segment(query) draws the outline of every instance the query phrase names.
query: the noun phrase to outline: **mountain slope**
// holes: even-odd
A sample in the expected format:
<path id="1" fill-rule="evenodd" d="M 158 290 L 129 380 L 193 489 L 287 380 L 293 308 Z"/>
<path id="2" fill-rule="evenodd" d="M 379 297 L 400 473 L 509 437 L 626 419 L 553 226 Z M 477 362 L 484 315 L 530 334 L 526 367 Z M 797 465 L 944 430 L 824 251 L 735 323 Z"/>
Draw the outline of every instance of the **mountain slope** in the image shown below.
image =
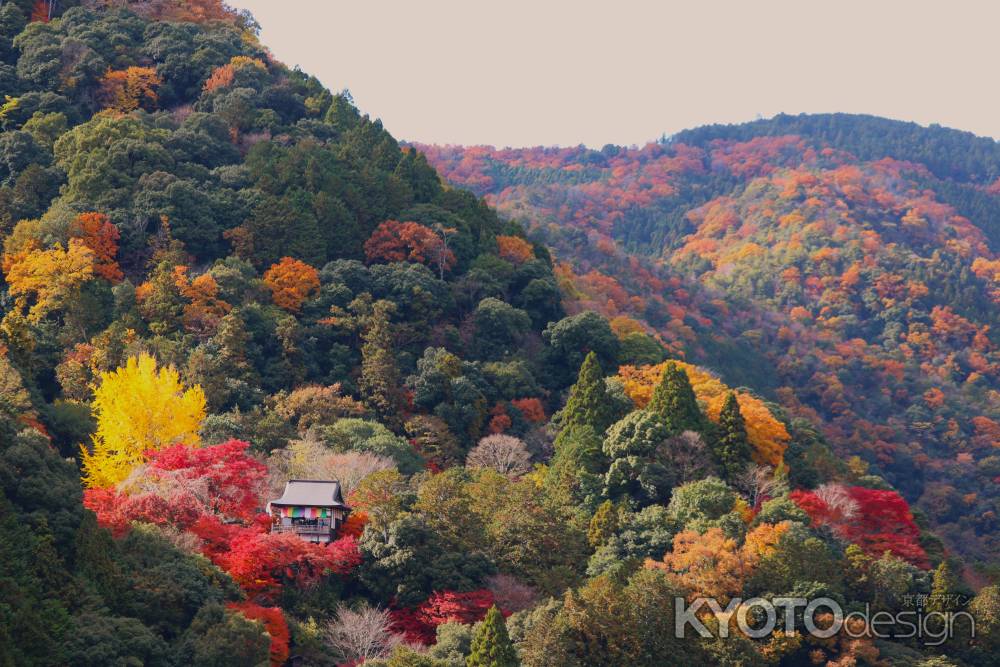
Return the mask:
<path id="1" fill-rule="evenodd" d="M 314 644 L 313 664 L 332 664 L 311 617 L 333 615 L 339 600 L 395 589 L 396 579 L 358 578 L 365 512 L 328 549 L 268 529 L 269 461 L 280 485 L 293 474 L 361 479 L 373 472 L 412 474 L 455 464 L 481 436 L 500 430 L 521 436 L 550 414 L 547 364 L 563 366 L 558 354 L 540 354 L 543 328 L 563 316 L 548 254 L 467 191 L 446 190 L 421 155 L 401 147 L 382 126 L 308 76 L 273 60 L 257 39 L 252 21 L 214 0 L 144 2 L 4 2 L 0 8 L 0 234 L 3 244 L 0 344 L 0 638 L 0 664 L 244 665 L 286 661 L 290 634 L 300 654 Z M 495 566 L 481 553 L 461 557 L 432 542 L 425 550 L 453 563 L 409 593 L 415 605 L 435 591 L 481 587 Z M 503 241 L 523 250 L 512 263 L 498 256 Z"/>
<path id="2" fill-rule="evenodd" d="M 789 303 L 731 279 L 777 247 L 801 255 L 826 226 L 848 226 L 840 199 L 872 211 L 893 198 L 915 209 L 928 247 L 942 244 L 959 257 L 982 249 L 964 223 L 907 186 L 908 170 L 869 163 L 822 186 L 802 175 L 810 197 L 838 213 L 804 224 L 774 223 L 780 174 L 767 161 L 841 174 L 848 157 L 810 154 L 796 139 L 738 147 L 730 169 L 715 168 L 700 148 L 649 147 L 641 164 L 626 150 L 584 156 L 586 166 L 543 160 L 548 194 L 566 193 L 543 230 L 563 253 L 596 242 L 572 269 L 469 191 L 446 185 L 420 152 L 399 145 L 384 127 L 311 78 L 274 60 L 257 38 L 254 21 L 215 0 L 7 0 L 0 10 L 0 238 L 0 665 L 238 666 L 272 664 L 460 667 L 493 659 L 533 667 L 584 665 L 915 664 L 945 651 L 971 665 L 993 664 L 999 591 L 983 569 L 970 608 L 982 633 L 933 648 L 840 636 L 821 640 L 787 626 L 773 638 L 675 636 L 674 609 L 680 599 L 828 595 L 852 609 L 907 610 L 909 598 L 972 594 L 952 573 L 963 569 L 901 495 L 860 460 L 838 460 L 808 419 L 814 396 L 803 386 L 800 401 L 758 350 L 784 342 L 816 350 L 816 374 L 856 346 L 815 328 L 824 317 L 811 275 Z M 337 480 L 352 513 L 340 524 L 320 505 L 280 512 L 270 504 L 292 479 Z M 658 326 L 674 355 L 726 361 L 727 381 L 697 365 L 674 360 L 636 317 Z M 823 259 L 824 266 L 855 257 L 870 235 L 846 229 Z M 862 277 L 907 269 L 912 257 L 901 248 L 859 268 Z M 968 362 L 993 354 L 975 332 Z M 558 220 L 581 205 L 588 211 L 571 230 Z M 615 235 L 631 234 L 629 255 L 615 248 Z M 801 300 L 815 321 L 784 311 Z M 536 173 L 520 170 L 527 195 Z M 739 215 L 754 221 L 735 234 Z M 972 316 L 975 293 L 960 306 Z"/>
<path id="3" fill-rule="evenodd" d="M 1000 355 L 997 350 L 1000 202 L 994 183 L 1000 171 L 1000 147 L 993 141 L 960 132 L 869 117 L 837 115 L 780 117 L 743 125 L 698 128 L 641 148 L 494 149 L 486 147 L 420 147 L 450 181 L 471 187 L 556 249 L 559 273 L 577 290 L 576 299 L 609 315 L 635 318 L 659 333 L 674 350 L 711 367 L 732 382 L 749 384 L 782 404 L 792 414 L 813 420 L 842 454 L 860 454 L 931 514 L 954 544 L 982 557 L 996 552 L 997 448 L 1000 444 Z"/>

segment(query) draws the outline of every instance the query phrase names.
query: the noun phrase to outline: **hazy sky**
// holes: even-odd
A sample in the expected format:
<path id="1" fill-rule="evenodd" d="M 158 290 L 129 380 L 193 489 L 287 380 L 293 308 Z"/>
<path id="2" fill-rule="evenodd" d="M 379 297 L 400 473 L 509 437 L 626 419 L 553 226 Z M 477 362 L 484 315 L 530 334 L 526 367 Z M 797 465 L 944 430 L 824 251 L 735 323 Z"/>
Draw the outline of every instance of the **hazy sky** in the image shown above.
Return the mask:
<path id="1" fill-rule="evenodd" d="M 998 83 L 1000 3 L 953 1 L 924 6 L 922 2 L 886 0 L 819 2 L 806 0 L 698 1 L 470 0 L 229 0 L 232 5 L 251 10 L 263 27 L 262 38 L 278 59 L 318 76 L 331 90 L 349 89 L 362 110 L 382 120 L 396 138 L 431 143 L 493 144 L 497 146 L 639 144 L 682 129 L 712 122 L 740 122 L 781 112 L 858 112 L 954 127 L 1000 138 L 1000 89 Z"/>

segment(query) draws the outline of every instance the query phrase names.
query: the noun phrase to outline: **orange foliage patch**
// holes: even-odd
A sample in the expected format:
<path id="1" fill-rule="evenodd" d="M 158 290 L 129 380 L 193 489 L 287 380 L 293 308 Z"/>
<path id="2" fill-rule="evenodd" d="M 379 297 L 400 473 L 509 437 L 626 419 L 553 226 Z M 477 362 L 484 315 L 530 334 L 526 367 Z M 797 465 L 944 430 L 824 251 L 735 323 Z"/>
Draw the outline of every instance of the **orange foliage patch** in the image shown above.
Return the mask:
<path id="1" fill-rule="evenodd" d="M 451 268 L 457 259 L 447 246 L 445 240 L 434 230 L 415 222 L 401 222 L 393 220 L 387 220 L 379 225 L 363 246 L 369 262 L 399 262 L 408 261 L 435 265 L 443 272 Z"/>
<path id="2" fill-rule="evenodd" d="M 162 80 L 153 68 L 132 66 L 122 70 L 108 70 L 102 80 L 98 95 L 105 107 L 123 113 L 127 113 L 141 108 L 151 111 L 155 109 L 158 98 L 155 89 L 162 84 Z"/>
<path id="3" fill-rule="evenodd" d="M 764 558 L 774 552 L 780 538 L 790 527 L 789 521 L 778 524 L 761 524 L 749 532 L 743 545 L 739 546 L 735 539 L 726 537 L 721 528 L 713 527 L 702 533 L 693 530 L 680 532 L 674 538 L 672 551 L 664 555 L 662 561 L 647 560 L 645 566 L 650 569 L 664 570 L 670 578 L 682 588 L 689 591 L 689 599 L 705 596 L 726 599 L 740 594 L 747 578 L 753 573 Z"/>
<path id="4" fill-rule="evenodd" d="M 226 64 L 218 67 L 214 70 L 206 81 L 203 88 L 204 92 L 211 92 L 218 89 L 230 86 L 233 82 L 237 71 L 247 67 L 252 67 L 264 71 L 267 69 L 265 63 L 259 59 L 245 56 L 235 56 Z"/>
<path id="5" fill-rule="evenodd" d="M 499 255 L 504 259 L 515 264 L 521 264 L 528 261 L 534 257 L 533 247 L 529 242 L 522 238 L 514 236 L 505 236 L 501 235 L 496 237 Z"/>
<path id="6" fill-rule="evenodd" d="M 544 423 L 547 417 L 541 402 L 538 398 L 524 398 L 511 400 L 511 405 L 517 409 L 527 421 L 534 423 Z"/>
<path id="7" fill-rule="evenodd" d="M 264 274 L 264 283 L 271 292 L 274 303 L 284 310 L 291 312 L 298 312 L 303 302 L 319 289 L 320 284 L 318 271 L 309 265 L 291 257 L 284 257 Z"/>
<path id="8" fill-rule="evenodd" d="M 123 276 L 116 260 L 120 235 L 118 230 L 106 215 L 94 212 L 89 212 L 78 215 L 71 224 L 69 230 L 70 237 L 80 239 L 86 247 L 94 253 L 94 272 L 100 276 L 112 282 L 119 282 Z"/>
<path id="9" fill-rule="evenodd" d="M 181 295 L 190 302 L 184 306 L 184 324 L 186 329 L 197 332 L 208 333 L 214 331 L 220 319 L 231 310 L 231 305 L 218 298 L 218 286 L 213 276 L 207 273 L 198 276 L 192 280 L 188 278 L 187 267 L 177 265 L 174 269 L 174 283 Z M 137 299 L 140 292 L 137 288 Z"/>

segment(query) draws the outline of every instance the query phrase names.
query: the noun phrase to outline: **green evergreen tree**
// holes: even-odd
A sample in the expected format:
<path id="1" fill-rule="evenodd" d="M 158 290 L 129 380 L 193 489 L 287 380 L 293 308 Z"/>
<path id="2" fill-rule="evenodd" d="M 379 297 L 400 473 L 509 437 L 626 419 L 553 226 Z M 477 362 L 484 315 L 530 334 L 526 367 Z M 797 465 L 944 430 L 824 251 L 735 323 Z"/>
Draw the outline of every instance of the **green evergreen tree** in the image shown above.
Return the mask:
<path id="1" fill-rule="evenodd" d="M 425 156 L 412 147 L 404 150 L 402 158 L 393 173 L 410 186 L 416 202 L 432 202 L 441 190 L 440 179 L 436 171 L 428 164 Z"/>
<path id="2" fill-rule="evenodd" d="M 700 409 L 694 392 L 686 372 L 673 362 L 669 362 L 666 366 L 659 385 L 655 389 L 647 409 L 659 415 L 671 434 L 675 435 L 688 430 L 704 433 L 706 429 L 706 420 Z"/>
<path id="3" fill-rule="evenodd" d="M 18 53 L 13 47 L 13 38 L 23 30 L 26 24 L 26 16 L 15 3 L 7 2 L 0 9 L 0 62 L 9 62 L 16 65 Z"/>
<path id="4" fill-rule="evenodd" d="M 610 462 L 604 477 L 604 493 L 608 498 L 639 503 L 643 505 L 667 501 L 674 479 L 659 452 L 663 443 L 670 437 L 669 432 L 658 414 L 643 410 L 637 410 L 627 415 L 609 428 L 602 444 L 603 452 Z"/>
<path id="5" fill-rule="evenodd" d="M 85 581 L 93 585 L 104 598 L 111 599 L 121 594 L 119 569 L 114 560 L 116 545 L 111 536 L 110 532 L 98 526 L 96 516 L 90 511 L 83 515 L 80 527 L 76 536 L 74 550 L 74 558 L 77 571 Z"/>
<path id="6" fill-rule="evenodd" d="M 942 561 L 934 573 L 931 592 L 928 598 L 927 611 L 944 612 L 956 611 L 957 605 L 954 597 L 959 587 L 959 583 L 947 561 Z"/>
<path id="7" fill-rule="evenodd" d="M 596 353 L 592 351 L 587 354 L 579 372 L 577 382 L 572 388 L 566 405 L 562 412 L 562 429 L 579 425 L 588 425 L 594 428 L 596 433 L 601 434 L 615 421 L 614 408 L 612 401 L 607 392 L 604 375 Z"/>
<path id="8" fill-rule="evenodd" d="M 713 450 L 716 460 L 727 479 L 732 479 L 744 470 L 751 457 L 751 453 L 744 420 L 735 393 L 730 392 L 721 410 L 718 427 L 718 434 L 713 443 Z"/>
<path id="9" fill-rule="evenodd" d="M 366 404 L 376 413 L 380 420 L 394 428 L 401 427 L 399 415 L 402 407 L 401 387 L 402 383 L 394 354 L 394 342 L 388 314 L 394 309 L 390 302 L 380 301 L 373 305 L 371 313 L 368 317 L 363 335 L 361 375 L 359 381 L 359 387 Z"/>
<path id="10" fill-rule="evenodd" d="M 263 271 L 286 256 L 290 256 L 315 266 L 323 266 L 327 257 L 325 242 L 314 212 L 306 194 L 298 193 L 295 197 L 266 197 L 255 207 L 251 216 L 239 229 L 241 233 L 234 235 L 234 231 L 228 232 L 230 241 L 241 255 Z"/>
<path id="11" fill-rule="evenodd" d="M 598 508 L 591 519 L 588 530 L 588 541 L 592 547 L 596 548 L 602 545 L 618 531 L 618 515 L 616 507 L 610 500 L 605 500 Z"/>
<path id="12" fill-rule="evenodd" d="M 357 109 L 354 105 L 350 92 L 345 90 L 333 96 L 332 101 L 327 111 L 325 118 L 325 122 L 333 126 L 341 133 L 345 132 L 358 126 L 361 122 L 361 117 Z"/>
<path id="13" fill-rule="evenodd" d="M 472 642 L 471 653 L 466 660 L 467 667 L 516 667 L 518 662 L 515 650 L 509 636 L 503 616 L 494 604 L 487 613 Z"/>
<path id="14" fill-rule="evenodd" d="M 596 510 L 597 505 L 603 500 L 604 472 L 609 464 L 603 453 L 601 439 L 590 425 L 576 425 L 562 429 L 554 442 L 555 453 L 549 464 L 545 482 L 548 492 L 559 498 L 563 504 L 576 506 L 582 509 Z"/>
<path id="15" fill-rule="evenodd" d="M 241 614 L 227 610 L 219 603 L 207 603 L 200 609 L 187 630 L 179 640 L 178 651 L 181 663 L 198 667 L 225 667 L 241 665 L 265 665 L 269 663 L 270 638 L 261 623 L 249 620 Z"/>

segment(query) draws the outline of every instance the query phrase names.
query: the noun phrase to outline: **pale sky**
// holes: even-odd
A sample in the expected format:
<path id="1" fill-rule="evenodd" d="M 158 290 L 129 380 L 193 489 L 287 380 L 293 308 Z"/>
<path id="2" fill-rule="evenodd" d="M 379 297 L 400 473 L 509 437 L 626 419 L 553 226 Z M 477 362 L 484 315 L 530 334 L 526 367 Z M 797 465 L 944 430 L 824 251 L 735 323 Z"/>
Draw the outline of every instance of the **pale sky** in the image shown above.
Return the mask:
<path id="1" fill-rule="evenodd" d="M 740 122 L 782 113 L 851 111 L 948 126 L 1000 138 L 1000 88 L 998 84 L 1000 4 L 992 1 L 932 3 L 890 0 L 730 0 L 655 1 L 609 0 L 230 0 L 231 5 L 252 10 L 262 27 L 262 39 L 279 60 L 314 74 L 331 90 L 349 89 L 361 110 L 380 118 L 397 139 L 430 143 L 491 144 L 495 146 L 641 144 L 676 131 L 713 122 Z"/>

